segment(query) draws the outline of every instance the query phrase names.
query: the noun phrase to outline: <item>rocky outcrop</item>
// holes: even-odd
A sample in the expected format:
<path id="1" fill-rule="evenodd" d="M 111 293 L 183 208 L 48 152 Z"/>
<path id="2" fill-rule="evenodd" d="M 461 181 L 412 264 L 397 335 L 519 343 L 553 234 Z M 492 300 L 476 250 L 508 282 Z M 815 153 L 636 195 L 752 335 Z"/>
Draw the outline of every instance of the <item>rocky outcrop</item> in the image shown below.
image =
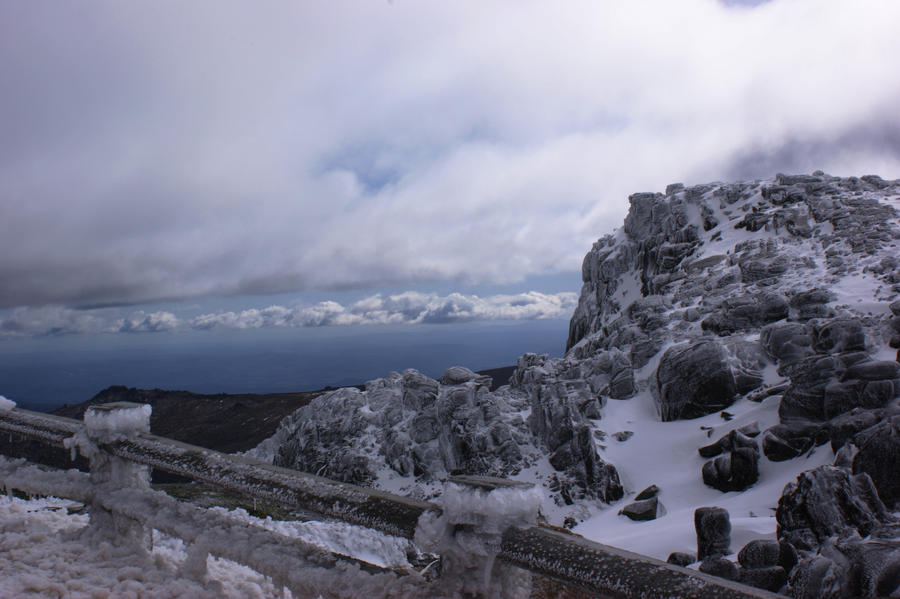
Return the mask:
<path id="1" fill-rule="evenodd" d="M 813 550 L 830 537 L 852 530 L 862 536 L 867 536 L 888 520 L 888 514 L 876 491 L 871 479 L 864 473 L 852 475 L 843 469 L 831 466 L 823 466 L 801 474 L 795 482 L 788 484 L 779 500 L 776 512 L 779 538 L 786 540 L 798 549 Z"/>
<path id="2" fill-rule="evenodd" d="M 818 552 L 807 556 L 792 570 L 788 594 L 797 599 L 836 599 L 866 597 L 895 597 L 900 591 L 900 539 L 878 539 L 864 540 L 857 536 L 846 538 L 830 538 L 820 547 Z"/>
<path id="3" fill-rule="evenodd" d="M 882 502 L 892 509 L 896 509 L 900 500 L 900 433 L 900 415 L 895 415 L 888 420 L 880 422 L 862 430 L 853 437 L 854 443 L 858 449 L 852 462 L 852 471 L 857 475 L 862 473 L 870 477 Z"/>
<path id="4" fill-rule="evenodd" d="M 269 445 L 258 448 L 257 454 L 271 448 L 275 464 L 358 484 L 372 484 L 384 464 L 401 476 L 422 477 L 425 481 L 452 472 L 506 476 L 514 474 L 534 459 L 535 450 L 529 443 L 530 438 L 524 420 L 516 415 L 516 407 L 523 408 L 524 402 L 515 403 L 516 397 L 489 393 L 489 377 L 481 377 L 464 368 L 452 368 L 441 378 L 449 384 L 442 384 L 413 370 L 368 382 L 364 392 L 354 388 L 339 389 L 322 395 L 284 421 Z"/>
<path id="5" fill-rule="evenodd" d="M 786 489 L 779 508 L 782 547 L 777 565 L 768 558 L 741 564 L 736 572 L 716 559 L 703 568 L 728 568 L 728 575 L 771 590 L 793 574 L 788 547 L 815 552 L 830 536 L 884 529 L 882 500 L 893 507 L 900 496 L 889 475 L 897 445 L 892 419 L 900 393 L 900 367 L 886 347 L 900 347 L 900 222 L 895 206 L 900 205 L 900 182 L 871 177 L 839 178 L 817 173 L 736 183 L 667 187 L 666 192 L 633 194 L 623 228 L 596 241 L 582 263 L 582 290 L 570 323 L 565 356 L 521 355 L 507 385 L 491 391 L 488 381 L 465 368 L 451 367 L 437 381 L 412 370 L 370 382 L 364 391 L 341 390 L 325 395 L 287 421 L 271 455 L 283 464 L 365 484 L 401 477 L 414 491 L 450 472 L 510 476 L 534 466 L 571 527 L 590 510 L 586 501 L 616 501 L 624 496 L 623 481 L 643 480 L 637 459 L 615 464 L 606 456 L 650 455 L 639 427 L 628 419 L 645 417 L 651 404 L 663 422 L 722 414 L 703 423 L 708 432 L 735 417 L 743 426 L 699 450 L 707 463 L 672 467 L 722 491 L 752 493 L 768 487 L 755 481 L 773 470 L 767 461 L 794 461 L 774 469 L 801 471 L 803 457 L 835 449 L 835 465 L 810 472 Z M 652 496 L 608 512 L 630 517 L 653 513 Z M 768 429 L 746 425 L 747 398 Z M 828 567 L 842 568 L 853 561 L 835 556 Z M 804 562 L 804 572 L 819 571 L 821 562 Z M 697 555 L 700 560 L 721 555 L 706 548 Z M 608 418 L 617 408 L 629 412 L 625 418 Z M 674 459 L 660 446 L 659 460 Z"/>

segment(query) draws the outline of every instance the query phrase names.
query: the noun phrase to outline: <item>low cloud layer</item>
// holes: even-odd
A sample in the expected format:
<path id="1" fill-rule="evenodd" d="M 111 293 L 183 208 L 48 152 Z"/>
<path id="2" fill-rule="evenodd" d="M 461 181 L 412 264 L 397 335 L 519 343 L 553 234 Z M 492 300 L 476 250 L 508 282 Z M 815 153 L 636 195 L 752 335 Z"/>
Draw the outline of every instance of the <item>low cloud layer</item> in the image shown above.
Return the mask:
<path id="1" fill-rule="evenodd" d="M 0 4 L 0 132 L 0 307 L 120 305 L 200 296 L 377 287 L 437 281 L 514 282 L 535 274 L 577 269 L 592 241 L 622 223 L 628 193 L 663 189 L 667 183 L 768 176 L 779 170 L 900 177 L 900 78 L 893 76 L 900 51 L 900 3 L 887 0 L 656 1 L 626 3 L 505 1 L 489 2 L 246 2 L 217 1 L 130 3 L 99 0 L 88 3 L 7 2 Z M 321 306 L 318 312 L 290 317 L 311 322 L 361 318 L 351 307 Z M 146 314 L 121 323 L 138 331 L 172 326 L 165 319 Z M 429 318 L 462 318 L 472 310 L 462 303 L 429 311 Z M 90 329 L 91 311 L 73 319 Z"/>
<path id="2" fill-rule="evenodd" d="M 180 316 L 168 311 L 145 312 L 139 310 L 123 316 L 118 308 L 100 308 L 89 310 L 76 310 L 58 306 L 16 309 L 8 317 L 0 319 L 0 338 L 52 336 L 71 334 L 115 333 L 149 333 L 192 330 L 282 328 L 392 324 L 444 324 L 461 322 L 568 318 L 577 303 L 577 294 L 568 292 L 548 294 L 534 291 L 520 294 L 483 297 L 453 293 L 445 296 L 412 292 L 385 296 L 376 294 L 346 306 L 334 301 L 325 301 L 309 306 L 287 306 L 274 305 L 263 308 L 251 308 L 240 311 L 222 311 L 193 316 Z"/>

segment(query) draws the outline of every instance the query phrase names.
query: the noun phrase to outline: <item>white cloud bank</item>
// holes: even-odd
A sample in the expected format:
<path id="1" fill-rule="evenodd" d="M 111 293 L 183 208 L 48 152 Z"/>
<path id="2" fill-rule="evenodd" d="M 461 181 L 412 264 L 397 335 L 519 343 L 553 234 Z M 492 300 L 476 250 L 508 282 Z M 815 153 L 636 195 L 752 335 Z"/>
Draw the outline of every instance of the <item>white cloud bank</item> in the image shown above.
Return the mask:
<path id="1" fill-rule="evenodd" d="M 566 318 L 572 313 L 577 302 L 577 294 L 569 292 L 547 294 L 534 291 L 518 294 L 483 297 L 454 293 L 444 296 L 409 291 L 395 295 L 373 295 L 346 306 L 334 301 L 325 301 L 309 306 L 287 306 L 274 305 L 264 308 L 250 308 L 239 312 L 223 311 L 194 316 L 180 316 L 168 311 L 145 312 L 136 311 L 123 318 L 117 308 L 102 308 L 91 310 L 76 310 L 62 307 L 18 308 L 5 318 L 0 318 L 0 337 L 27 337 L 90 333 L 145 333 L 186 330 L 245 329 L 400 324 L 440 324 L 461 322 Z"/>
<path id="2" fill-rule="evenodd" d="M 216 1 L 131 3 L 98 0 L 90 3 L 0 3 L 0 80 L 5 81 L 0 113 L 0 307 L 51 304 L 82 306 L 213 295 L 355 288 L 429 281 L 514 282 L 534 274 L 576 269 L 593 240 L 621 223 L 629 192 L 663 189 L 665 184 L 772 175 L 775 170 L 900 176 L 900 78 L 895 76 L 900 48 L 900 3 L 890 0 L 776 0 L 754 7 L 726 5 L 715 0 L 427 2 L 251 2 Z M 323 307 L 317 319 L 345 318 Z"/>

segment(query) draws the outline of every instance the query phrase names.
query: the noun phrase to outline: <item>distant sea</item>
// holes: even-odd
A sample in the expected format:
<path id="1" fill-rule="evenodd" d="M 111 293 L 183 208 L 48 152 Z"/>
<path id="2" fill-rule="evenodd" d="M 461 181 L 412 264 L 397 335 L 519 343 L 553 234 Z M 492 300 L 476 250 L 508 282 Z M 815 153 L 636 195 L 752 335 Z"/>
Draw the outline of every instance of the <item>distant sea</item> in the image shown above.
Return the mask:
<path id="1" fill-rule="evenodd" d="M 532 352 L 562 356 L 568 329 L 568 320 L 535 321 L 436 325 L 369 326 L 170 333 L 114 334 L 103 336 L 72 336 L 26 340 L 8 339 L 0 342 L 0 394 L 31 410 L 49 411 L 62 405 L 83 402 L 110 385 L 192 391 L 199 393 L 265 393 L 308 390 L 357 384 L 411 367 L 436 378 L 450 365 L 462 365 L 477 370 L 513 365 L 521 353 Z"/>

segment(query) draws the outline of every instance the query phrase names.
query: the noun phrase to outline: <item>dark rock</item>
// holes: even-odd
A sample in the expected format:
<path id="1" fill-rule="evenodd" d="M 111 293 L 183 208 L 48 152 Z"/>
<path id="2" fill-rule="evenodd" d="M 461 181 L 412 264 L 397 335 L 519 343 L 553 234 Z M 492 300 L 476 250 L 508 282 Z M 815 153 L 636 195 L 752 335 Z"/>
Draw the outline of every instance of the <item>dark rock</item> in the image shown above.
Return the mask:
<path id="1" fill-rule="evenodd" d="M 892 418 L 865 429 L 854 436 L 854 444 L 859 448 L 853 460 L 853 474 L 865 473 L 870 477 L 883 503 L 893 509 L 900 501 L 900 434 L 900 416 L 893 416 Z"/>
<path id="2" fill-rule="evenodd" d="M 626 430 L 624 431 L 618 431 L 613 433 L 612 435 L 617 441 L 622 442 L 626 441 L 634 435 L 633 431 Z"/>
<path id="3" fill-rule="evenodd" d="M 789 303 L 792 308 L 800 308 L 812 304 L 825 304 L 833 301 L 837 298 L 834 293 L 826 289 L 816 288 L 807 291 L 799 292 L 791 298 Z"/>
<path id="4" fill-rule="evenodd" d="M 728 298 L 722 304 L 717 311 L 706 318 L 701 324 L 701 328 L 722 335 L 728 335 L 737 331 L 753 329 L 788 317 L 789 309 L 787 300 L 781 295 L 769 292 L 760 293 Z"/>
<path id="5" fill-rule="evenodd" d="M 900 394 L 900 379 L 881 380 L 848 379 L 843 376 L 844 380 L 831 382 L 825 387 L 824 402 L 824 410 L 826 418 L 832 418 L 856 408 L 870 409 L 881 408 Z M 874 375 L 877 369 L 873 368 L 867 372 Z M 886 364 L 897 364 L 891 361 Z"/>
<path id="6" fill-rule="evenodd" d="M 784 393 L 779 408 L 779 415 L 782 421 L 790 419 L 805 419 L 819 421 L 825 420 L 824 404 L 826 387 L 834 378 L 835 372 L 843 364 L 833 356 L 825 355 L 814 355 L 787 366 L 781 367 L 780 371 L 791 377 L 791 384 Z"/>
<path id="7" fill-rule="evenodd" d="M 781 255 L 777 255 L 770 258 L 745 259 L 739 262 L 742 281 L 745 283 L 757 283 L 761 285 L 766 282 L 771 283 L 776 281 L 767 281 L 770 279 L 777 279 L 789 269 L 789 262 L 786 256 Z"/>
<path id="8" fill-rule="evenodd" d="M 813 348 L 819 352 L 841 352 L 865 349 L 865 334 L 861 322 L 853 318 L 839 318 L 813 324 Z"/>
<path id="9" fill-rule="evenodd" d="M 726 411 L 721 411 L 720 416 L 726 421 L 730 421 L 732 420 L 734 416 L 730 413 Z M 738 392 L 740 392 L 740 385 L 738 385 Z"/>
<path id="10" fill-rule="evenodd" d="M 760 429 L 758 421 L 754 421 L 736 430 L 738 432 L 748 437 L 755 438 L 760 434 Z"/>
<path id="11" fill-rule="evenodd" d="M 889 307 L 891 311 L 894 316 L 900 316 L 900 300 L 896 300 L 889 305 Z"/>
<path id="12" fill-rule="evenodd" d="M 732 581 L 737 581 L 739 577 L 739 573 L 737 565 L 725 558 L 720 556 L 713 556 L 703 559 L 698 568 L 700 572 L 715 576 Z"/>
<path id="13" fill-rule="evenodd" d="M 782 538 L 779 542 L 780 551 L 779 554 L 779 565 L 787 572 L 791 572 L 791 571 L 799 560 L 799 555 L 795 547 L 791 543 Z"/>
<path id="14" fill-rule="evenodd" d="M 791 573 L 789 581 L 789 595 L 795 599 L 838 599 L 851 596 L 844 593 L 842 588 L 846 583 L 845 563 L 839 565 L 827 557 L 820 555 L 813 555 L 801 561 Z"/>
<path id="15" fill-rule="evenodd" d="M 790 305 L 794 313 L 794 318 L 798 320 L 805 321 L 816 318 L 826 318 L 834 316 L 834 311 L 828 308 L 826 304 L 836 299 L 835 294 L 823 289 L 815 289 L 808 291 L 799 293 L 790 299 Z"/>
<path id="16" fill-rule="evenodd" d="M 661 358 L 656 374 L 656 380 L 659 390 L 658 406 L 663 421 L 694 418 L 726 408 L 734 401 L 736 389 L 733 375 L 723 347 L 713 339 L 702 339 L 696 342 L 673 347 L 667 350 Z"/>
<path id="17" fill-rule="evenodd" d="M 819 550 L 818 555 L 811 555 L 800 561 L 791 573 L 789 591 L 792 596 L 807 599 L 821 598 L 896 597 L 900 588 L 900 539 L 862 539 L 857 536 L 849 537 L 828 539 Z"/>
<path id="18" fill-rule="evenodd" d="M 847 469 L 848 471 L 852 471 L 852 463 L 855 456 L 859 449 L 851 442 L 844 444 L 835 455 L 832 465 L 836 467 Z"/>
<path id="19" fill-rule="evenodd" d="M 771 461 L 783 461 L 800 456 L 813 447 L 824 443 L 828 441 L 827 429 L 818 424 L 802 420 L 792 420 L 769 428 L 764 432 L 762 447 L 764 455 Z"/>
<path id="20" fill-rule="evenodd" d="M 874 425 L 881 420 L 883 414 L 883 410 L 871 410 L 856 408 L 850 411 L 830 420 L 827 426 L 833 452 L 837 454 L 841 447 L 850 440 L 859 432 Z"/>
<path id="21" fill-rule="evenodd" d="M 759 457 L 758 449 L 754 448 L 738 448 L 705 463 L 702 469 L 703 483 L 724 492 L 745 490 L 756 482 L 759 477 L 758 465 Z"/>
<path id="22" fill-rule="evenodd" d="M 671 552 L 667 559 L 667 563 L 685 567 L 696 562 L 697 560 L 695 555 L 687 552 Z"/>
<path id="23" fill-rule="evenodd" d="M 744 584 L 772 592 L 776 592 L 784 586 L 788 580 L 788 575 L 784 568 L 777 565 L 752 569 L 740 569 L 738 581 Z"/>
<path id="24" fill-rule="evenodd" d="M 867 361 L 850 365 L 844 372 L 841 378 L 842 381 L 856 379 L 864 381 L 874 381 L 893 380 L 900 379 L 900 364 L 894 361 Z"/>
<path id="25" fill-rule="evenodd" d="M 742 447 L 747 448 L 751 448 L 758 451 L 758 446 L 756 441 L 738 430 L 732 430 L 712 444 L 698 448 L 698 452 L 701 457 L 710 458 L 717 456 L 723 453 L 737 449 Z"/>
<path id="26" fill-rule="evenodd" d="M 747 543 L 738 553 L 738 562 L 745 568 L 753 569 L 779 565 L 780 554 L 781 550 L 779 541 L 770 539 L 754 539 Z"/>
<path id="27" fill-rule="evenodd" d="M 812 354 L 812 336 L 808 327 L 798 323 L 778 323 L 763 327 L 760 336 L 760 342 L 765 352 L 775 361 L 781 363 L 787 363 L 796 362 Z"/>
<path id="28" fill-rule="evenodd" d="M 658 486 L 654 484 L 652 484 L 639 493 L 633 498 L 636 500 L 642 500 L 649 499 L 655 497 L 659 494 L 660 490 Z"/>
<path id="29" fill-rule="evenodd" d="M 730 553 L 730 537 L 731 527 L 729 514 L 726 509 L 719 507 L 699 507 L 694 512 L 694 519 L 698 550 L 697 554 L 699 559 L 715 556 L 723 556 Z"/>
<path id="30" fill-rule="evenodd" d="M 647 521 L 656 519 L 658 514 L 658 499 L 655 497 L 640 501 L 636 501 L 625 506 L 619 513 L 635 521 Z"/>
<path id="31" fill-rule="evenodd" d="M 864 473 L 852 475 L 845 470 L 831 466 L 822 466 L 800 474 L 797 479 L 786 486 L 777 506 L 778 537 L 787 541 L 800 550 L 813 550 L 828 537 L 854 529 L 862 536 L 866 536 L 889 517 L 869 476 Z"/>

